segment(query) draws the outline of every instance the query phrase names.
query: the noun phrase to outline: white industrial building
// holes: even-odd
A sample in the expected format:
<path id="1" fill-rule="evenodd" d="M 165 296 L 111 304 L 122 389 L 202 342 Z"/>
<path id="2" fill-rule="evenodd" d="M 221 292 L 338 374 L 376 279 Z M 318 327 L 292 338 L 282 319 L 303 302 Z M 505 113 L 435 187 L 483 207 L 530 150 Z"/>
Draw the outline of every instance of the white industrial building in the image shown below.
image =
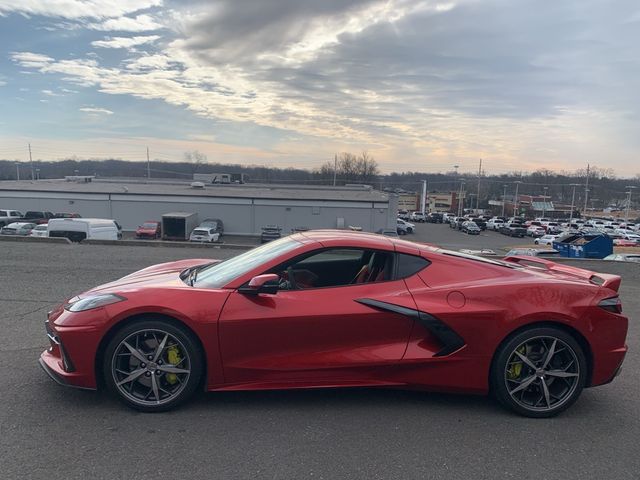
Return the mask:
<path id="1" fill-rule="evenodd" d="M 163 213 L 178 211 L 198 213 L 199 219 L 218 218 L 222 220 L 227 234 L 248 235 L 259 234 L 262 226 L 269 224 L 280 225 L 285 233 L 296 227 L 321 228 L 345 228 L 355 226 L 374 232 L 383 228 L 395 228 L 397 209 L 397 195 L 378 191 L 366 186 L 343 187 L 267 185 L 248 184 L 242 185 L 208 185 L 203 188 L 194 188 L 191 184 L 168 180 L 96 179 L 89 177 L 69 178 L 65 180 L 11 181 L 0 181 L 0 209 L 16 209 L 23 213 L 30 210 L 77 213 L 84 217 L 108 218 L 116 220 L 126 230 L 133 230 L 145 220 L 160 220 Z"/>

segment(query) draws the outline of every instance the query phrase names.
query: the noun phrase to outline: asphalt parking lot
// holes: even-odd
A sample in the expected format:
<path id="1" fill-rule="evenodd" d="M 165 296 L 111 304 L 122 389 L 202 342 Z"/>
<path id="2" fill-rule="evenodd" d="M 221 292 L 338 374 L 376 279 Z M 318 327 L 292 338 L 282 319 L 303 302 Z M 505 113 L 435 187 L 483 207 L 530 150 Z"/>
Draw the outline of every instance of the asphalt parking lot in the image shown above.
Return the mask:
<path id="1" fill-rule="evenodd" d="M 54 384 L 37 365 L 38 354 L 48 345 L 44 332 L 45 313 L 60 300 L 148 265 L 189 257 L 224 258 L 237 254 L 238 250 L 77 245 L 34 244 L 2 242 L 3 278 L 0 293 L 0 323 L 5 340 L 0 345 L 3 386 L 0 391 L 0 478 L 193 479 L 303 478 L 340 479 L 505 479 L 640 479 L 640 330 L 636 322 L 640 316 L 640 266 L 630 264 L 583 262 L 585 268 L 620 274 L 623 278 L 621 293 L 625 312 L 631 319 L 628 341 L 630 349 L 622 374 L 610 385 L 585 391 L 578 403 L 558 418 L 535 421 L 513 415 L 486 398 L 394 390 L 356 389 L 262 392 L 203 393 L 183 409 L 163 414 L 140 414 L 99 393 L 67 389 Z M 523 239 L 511 239 L 491 232 L 478 238 L 447 230 L 446 226 L 420 225 L 414 239 L 465 249 L 482 241 L 485 248 L 498 248 Z"/>

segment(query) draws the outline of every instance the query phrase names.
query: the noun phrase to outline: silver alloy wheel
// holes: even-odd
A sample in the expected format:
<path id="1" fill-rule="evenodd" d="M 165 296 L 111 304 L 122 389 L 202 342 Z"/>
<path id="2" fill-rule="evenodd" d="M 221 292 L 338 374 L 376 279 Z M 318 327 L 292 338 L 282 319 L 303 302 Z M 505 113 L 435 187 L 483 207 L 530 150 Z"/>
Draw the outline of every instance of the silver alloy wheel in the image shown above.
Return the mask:
<path id="1" fill-rule="evenodd" d="M 504 378 L 507 391 L 513 401 L 527 410 L 542 412 L 554 410 L 560 407 L 571 398 L 579 383 L 580 367 L 577 355 L 569 345 L 558 338 L 549 336 L 538 336 L 526 340 L 513 350 L 505 367 Z"/>
<path id="2" fill-rule="evenodd" d="M 166 404 L 178 396 L 186 386 L 191 372 L 191 360 L 185 347 L 174 335 L 160 329 L 145 329 L 132 333 L 120 342 L 114 352 L 111 363 L 111 371 L 115 386 L 120 394 L 136 404 L 147 406 L 154 406 Z"/>

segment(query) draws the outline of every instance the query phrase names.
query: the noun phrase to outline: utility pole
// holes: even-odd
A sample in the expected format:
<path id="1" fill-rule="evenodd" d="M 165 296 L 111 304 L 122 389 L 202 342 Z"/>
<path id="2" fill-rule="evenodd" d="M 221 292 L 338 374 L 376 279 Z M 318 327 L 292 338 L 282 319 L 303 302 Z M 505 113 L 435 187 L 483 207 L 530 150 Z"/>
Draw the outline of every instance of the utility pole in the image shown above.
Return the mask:
<path id="1" fill-rule="evenodd" d="M 464 206 L 462 198 L 465 181 L 461 181 L 460 187 L 460 191 L 458 201 L 458 215 L 460 218 L 464 212 Z"/>
<path id="2" fill-rule="evenodd" d="M 575 196 L 576 186 L 579 186 L 579 184 L 571 184 L 572 188 L 573 186 L 572 196 L 571 207 L 569 223 L 569 228 L 571 228 L 572 221 L 573 217 L 574 209 Z"/>
<path id="3" fill-rule="evenodd" d="M 480 190 L 481 184 L 482 161 L 482 159 L 479 159 L 478 181 L 477 189 L 476 206 L 476 214 L 479 209 Z"/>
<path id="4" fill-rule="evenodd" d="M 31 177 L 32 181 L 35 180 L 34 166 L 33 163 L 31 147 L 30 143 L 28 143 L 29 156 L 31 169 Z"/>
<path id="5" fill-rule="evenodd" d="M 588 187 L 589 183 L 589 178 L 590 166 L 588 163 L 587 168 L 586 176 L 585 191 L 584 206 L 583 215 L 586 215 L 587 209 L 587 205 L 589 189 Z"/>
<path id="6" fill-rule="evenodd" d="M 627 202 L 625 216 L 625 228 L 628 223 L 629 213 L 631 201 L 632 189 L 637 188 L 634 186 L 626 186 L 628 187 L 625 187 L 629 189 L 627 193 Z"/>
<path id="7" fill-rule="evenodd" d="M 423 216 L 426 212 L 427 196 L 427 181 L 423 179 L 422 183 L 423 183 L 422 193 L 421 212 Z"/>
<path id="8" fill-rule="evenodd" d="M 504 217 L 505 215 L 505 210 L 506 196 L 507 184 L 503 185 L 504 188 L 502 200 L 502 215 L 500 216 Z"/>
<path id="9" fill-rule="evenodd" d="M 149 179 L 151 178 L 150 161 L 149 153 L 149 149 L 147 146 L 146 150 L 147 160 L 147 178 Z"/>
<path id="10" fill-rule="evenodd" d="M 519 184 L 523 183 L 521 181 L 515 181 L 516 185 L 514 203 L 514 218 L 518 215 L 519 209 L 518 211 L 519 204 L 519 200 L 518 196 Z"/>
<path id="11" fill-rule="evenodd" d="M 337 154 L 335 154 L 334 157 L 334 169 L 333 184 L 334 188 L 336 186 L 337 168 Z"/>

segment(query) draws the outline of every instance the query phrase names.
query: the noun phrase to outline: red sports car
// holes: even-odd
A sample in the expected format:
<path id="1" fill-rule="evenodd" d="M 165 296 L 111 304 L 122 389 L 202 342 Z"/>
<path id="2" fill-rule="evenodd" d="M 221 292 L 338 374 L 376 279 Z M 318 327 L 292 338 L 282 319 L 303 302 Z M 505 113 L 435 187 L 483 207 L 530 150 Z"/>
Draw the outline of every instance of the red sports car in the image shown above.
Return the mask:
<path id="1" fill-rule="evenodd" d="M 160 222 L 156 221 L 146 221 L 141 225 L 137 227 L 135 234 L 138 239 L 147 238 L 155 239 L 160 238 L 161 234 L 161 226 Z"/>
<path id="2" fill-rule="evenodd" d="M 623 315 L 617 291 L 622 279 L 530 257 L 507 257 L 501 262 L 373 234 L 329 230 L 298 233 L 269 243 L 222 262 L 201 259 L 173 262 L 149 267 L 70 299 L 48 314 L 46 325 L 51 345 L 40 357 L 40 364 L 53 379 L 64 385 L 93 389 L 103 386 L 130 406 L 145 411 L 164 411 L 186 401 L 197 390 L 240 390 L 361 386 L 404 387 L 453 392 L 492 393 L 499 401 L 520 414 L 535 417 L 550 417 L 569 407 L 586 387 L 608 384 L 618 374 L 625 355 L 628 319 Z"/>

